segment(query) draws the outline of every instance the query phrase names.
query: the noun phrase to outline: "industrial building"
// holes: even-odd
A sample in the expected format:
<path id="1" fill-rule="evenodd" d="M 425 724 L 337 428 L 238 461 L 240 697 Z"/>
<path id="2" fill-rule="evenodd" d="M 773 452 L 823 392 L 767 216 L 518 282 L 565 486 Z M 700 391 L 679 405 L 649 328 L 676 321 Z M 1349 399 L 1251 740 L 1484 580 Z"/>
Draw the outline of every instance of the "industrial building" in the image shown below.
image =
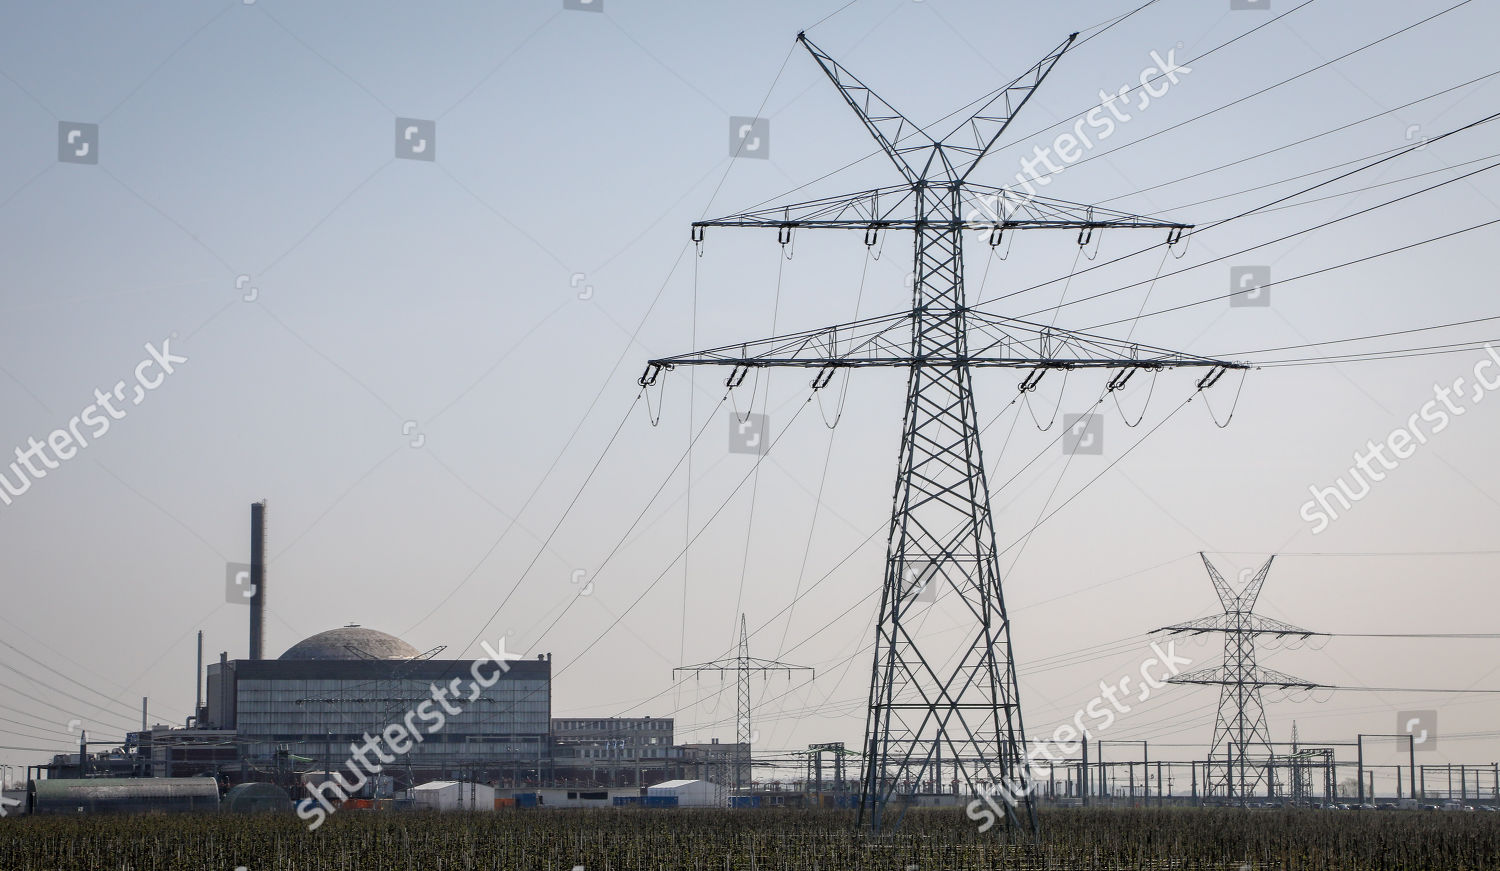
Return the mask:
<path id="1" fill-rule="evenodd" d="M 389 798 L 431 781 L 477 782 L 505 796 L 511 790 L 547 796 L 551 805 L 562 807 L 610 806 L 615 797 L 640 794 L 648 786 L 685 777 L 725 781 L 737 744 L 676 745 L 673 718 L 551 718 L 551 657 L 507 660 L 507 669 L 483 668 L 496 679 L 487 688 L 475 686 L 472 660 L 438 659 L 385 632 L 351 624 L 302 639 L 275 659 L 230 659 L 225 655 L 207 667 L 197 717 L 185 725 L 157 725 L 128 734 L 126 745 L 99 752 L 60 754 L 42 769 L 56 783 L 138 778 L 178 781 L 194 777 L 201 788 L 257 783 L 281 789 L 278 795 L 304 796 L 309 786 L 339 775 L 360 745 L 395 724 L 414 724 L 424 734 L 357 793 L 362 798 Z M 425 703 L 430 713 L 445 710 L 434 702 L 434 688 L 457 688 L 446 700 L 458 713 L 445 713 L 440 727 L 420 718 Z"/>
<path id="2" fill-rule="evenodd" d="M 734 782 L 736 761 L 749 756 L 750 746 L 746 744 L 732 743 L 721 743 L 717 738 L 705 743 L 687 743 L 677 748 L 680 754 L 678 769 L 680 778 L 697 778 L 731 786 Z"/>
<path id="3" fill-rule="evenodd" d="M 557 718 L 552 720 L 553 750 L 556 776 L 561 783 L 627 785 L 639 786 L 674 776 L 682 757 L 682 751 L 673 744 L 673 719 L 643 717 L 639 718 Z"/>
<path id="4" fill-rule="evenodd" d="M 395 636 L 352 624 L 303 639 L 274 660 L 229 660 L 225 658 L 207 669 L 207 689 L 200 724 L 205 730 L 233 733 L 244 765 L 263 775 L 306 765 L 283 764 L 283 760 L 311 760 L 336 769 L 350 757 L 351 749 L 394 724 L 414 725 L 422 737 L 385 769 L 403 788 L 435 778 L 470 778 L 509 784 L 536 783 L 550 775 L 551 659 L 509 661 L 504 672 L 491 665 L 483 674 L 499 674 L 490 687 L 478 687 L 470 673 L 473 661 L 428 658 Z M 439 702 L 433 690 L 456 690 Z M 194 730 L 182 730 L 183 740 L 191 741 Z"/>
<path id="5" fill-rule="evenodd" d="M 138 771 L 133 772 L 134 776 L 172 778 L 211 775 L 237 769 L 241 757 L 237 733 L 231 729 L 186 729 L 164 725 L 157 725 L 152 728 L 129 736 L 134 747 Z"/>
<path id="6" fill-rule="evenodd" d="M 128 734 L 125 745 L 98 752 L 81 736 L 79 753 L 59 754 L 37 770 L 58 785 L 46 788 L 50 803 L 61 807 L 63 784 L 149 779 L 164 784 L 195 779 L 194 789 L 223 792 L 235 784 L 260 783 L 274 786 L 263 803 L 280 804 L 280 795 L 303 797 L 311 786 L 337 779 L 372 740 L 395 760 L 366 756 L 381 772 L 348 788 L 350 797 L 385 798 L 432 781 L 457 781 L 537 796 L 548 786 L 560 806 L 605 806 L 616 797 L 610 786 L 635 789 L 683 776 L 684 749 L 675 746 L 672 718 L 551 718 L 551 655 L 529 660 L 505 658 L 503 670 L 493 661 L 438 659 L 441 647 L 424 652 L 388 633 L 351 623 L 298 641 L 275 659 L 265 658 L 265 504 L 251 505 L 251 560 L 249 566 L 249 656 L 231 660 L 226 653 L 204 669 L 202 632 L 199 637 L 196 715 L 183 725 L 148 725 Z M 400 751 L 387 735 L 391 728 L 411 737 Z M 245 791 L 240 804 L 255 805 Z"/>

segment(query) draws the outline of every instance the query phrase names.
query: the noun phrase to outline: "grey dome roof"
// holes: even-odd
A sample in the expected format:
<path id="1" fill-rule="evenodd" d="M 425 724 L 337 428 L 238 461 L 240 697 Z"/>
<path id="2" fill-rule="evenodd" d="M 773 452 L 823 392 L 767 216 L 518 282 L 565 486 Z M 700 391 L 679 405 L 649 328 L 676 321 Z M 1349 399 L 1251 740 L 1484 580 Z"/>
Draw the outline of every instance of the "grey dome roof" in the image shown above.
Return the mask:
<path id="1" fill-rule="evenodd" d="M 397 637 L 376 630 L 350 624 L 343 627 L 315 634 L 295 644 L 280 656 L 279 660 L 396 660 L 409 659 L 419 655 L 419 651 Z"/>

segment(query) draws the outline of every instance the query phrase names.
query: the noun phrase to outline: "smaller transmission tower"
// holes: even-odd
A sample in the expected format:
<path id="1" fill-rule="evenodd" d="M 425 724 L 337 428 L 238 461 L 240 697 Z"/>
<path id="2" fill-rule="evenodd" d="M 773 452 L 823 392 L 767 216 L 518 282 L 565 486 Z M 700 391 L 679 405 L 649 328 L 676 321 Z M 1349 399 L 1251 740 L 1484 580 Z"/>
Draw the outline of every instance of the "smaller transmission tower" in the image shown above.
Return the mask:
<path id="1" fill-rule="evenodd" d="M 1324 687 L 1256 664 L 1256 636 L 1310 638 L 1317 633 L 1252 613 L 1273 561 L 1274 554 L 1238 595 L 1204 554 L 1200 553 L 1224 610 L 1222 614 L 1160 629 L 1164 632 L 1199 634 L 1215 632 L 1224 633 L 1223 663 L 1217 667 L 1181 674 L 1168 679 L 1170 683 L 1220 687 L 1220 701 L 1209 758 L 1207 795 L 1220 795 L 1243 804 L 1262 784 L 1271 791 L 1270 766 L 1273 754 L 1262 694 L 1262 688 L 1312 690 Z"/>
<path id="2" fill-rule="evenodd" d="M 736 792 L 747 788 L 750 780 L 751 755 L 749 749 L 756 736 L 751 727 L 751 709 L 750 674 L 756 672 L 767 674 L 773 672 L 783 672 L 790 676 L 793 671 L 815 671 L 811 668 L 750 657 L 745 617 L 742 613 L 737 656 L 673 669 L 674 680 L 678 672 L 736 672 L 738 686 L 736 720 L 737 725 L 736 744 L 733 750 L 733 787 Z"/>
<path id="3" fill-rule="evenodd" d="M 350 736 L 367 730 L 376 735 L 389 724 L 400 720 L 402 713 L 428 697 L 426 693 L 404 696 L 401 687 L 404 675 L 414 663 L 433 659 L 446 649 L 446 645 L 440 645 L 418 655 L 396 662 L 383 677 L 344 686 L 333 696 L 299 698 L 293 702 L 298 705 L 313 704 L 322 705 L 321 727 L 328 740 L 325 744 L 325 757 L 336 725 L 348 729 Z M 344 645 L 355 661 L 388 662 L 353 645 Z M 407 787 L 415 785 L 409 753 L 405 758 Z M 325 758 L 323 764 L 325 776 L 332 763 L 331 758 Z M 394 782 L 398 769 L 391 767 L 386 773 Z M 373 715 L 373 726 L 365 719 Z M 288 755 L 288 759 L 303 759 Z"/>
<path id="4" fill-rule="evenodd" d="M 345 691 L 354 697 L 367 689 L 372 691 L 366 701 L 373 703 L 373 710 L 376 714 L 373 730 L 381 730 L 391 723 L 399 722 L 404 713 L 428 697 L 427 693 L 413 694 L 402 689 L 407 673 L 415 663 L 433 660 L 446 649 L 446 645 L 440 645 L 415 656 L 398 662 L 391 666 L 390 670 L 370 684 L 358 685 Z M 345 649 L 361 661 L 387 662 L 354 645 L 345 645 Z M 405 757 L 405 787 L 409 788 L 416 785 L 411 763 L 411 757 L 409 753 Z M 392 787 L 396 787 L 398 768 L 390 767 L 384 774 L 392 778 Z M 380 734 L 372 730 L 371 734 Z M 383 710 L 379 704 L 384 703 Z"/>

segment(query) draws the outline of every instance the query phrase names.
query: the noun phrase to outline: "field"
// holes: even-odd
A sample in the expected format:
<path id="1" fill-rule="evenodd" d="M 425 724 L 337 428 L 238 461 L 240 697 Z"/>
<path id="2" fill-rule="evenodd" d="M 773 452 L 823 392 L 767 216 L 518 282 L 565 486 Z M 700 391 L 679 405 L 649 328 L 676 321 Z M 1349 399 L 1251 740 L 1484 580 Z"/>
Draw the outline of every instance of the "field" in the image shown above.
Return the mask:
<path id="1" fill-rule="evenodd" d="M 899 834 L 873 842 L 851 831 L 852 816 L 844 812 L 764 811 L 562 811 L 427 815 L 346 811 L 334 815 L 314 834 L 293 817 L 177 816 L 11 818 L 0 822 L 0 869 L 7 871 L 143 871 L 150 868 L 190 871 L 450 871 L 454 869 L 649 871 L 660 869 L 791 871 L 1021 869 L 1384 869 L 1395 871 L 1500 869 L 1500 814 L 1420 812 L 1153 810 L 1058 810 L 1043 815 L 1047 843 L 1039 848 L 1007 845 L 992 833 L 981 835 L 960 810 L 913 812 Z"/>

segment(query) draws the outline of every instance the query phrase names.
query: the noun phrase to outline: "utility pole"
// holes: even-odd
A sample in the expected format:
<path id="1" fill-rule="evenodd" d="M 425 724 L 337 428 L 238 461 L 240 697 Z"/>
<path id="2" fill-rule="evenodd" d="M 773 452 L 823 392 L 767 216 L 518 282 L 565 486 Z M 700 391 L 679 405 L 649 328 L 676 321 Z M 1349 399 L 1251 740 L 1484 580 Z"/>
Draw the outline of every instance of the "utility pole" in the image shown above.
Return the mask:
<path id="1" fill-rule="evenodd" d="M 1224 654 L 1221 666 L 1172 676 L 1168 683 L 1219 686 L 1221 695 L 1208 763 L 1205 767 L 1204 792 L 1207 797 L 1220 790 L 1230 800 L 1244 804 L 1262 782 L 1269 784 L 1269 764 L 1272 757 L 1270 735 L 1261 693 L 1263 688 L 1312 690 L 1325 687 L 1256 664 L 1256 638 L 1261 635 L 1307 638 L 1320 634 L 1252 613 L 1275 556 L 1271 556 L 1241 592 L 1237 595 L 1205 555 L 1200 553 L 1224 610 L 1222 614 L 1165 627 L 1156 631 L 1195 634 L 1219 632 L 1224 634 Z M 1224 762 L 1214 761 L 1222 749 Z"/>
<path id="2" fill-rule="evenodd" d="M 901 176 L 901 183 L 844 196 L 759 209 L 693 224 L 692 239 L 701 244 L 706 227 L 774 228 L 783 247 L 800 228 L 859 230 L 872 250 L 884 232 L 911 231 L 914 235 L 911 309 L 850 323 L 649 361 L 639 384 L 652 387 L 662 372 L 681 366 L 729 366 L 728 388 L 737 387 L 752 368 L 797 367 L 816 370 L 812 388 L 825 387 L 840 368 L 887 367 L 907 369 L 907 395 L 870 681 L 859 824 L 880 832 L 884 810 L 914 784 L 943 778 L 935 771 L 938 754 L 970 795 L 990 784 L 1021 786 L 1014 805 L 1004 802 L 1007 829 L 1040 836 L 1024 756 L 1026 744 L 1019 694 L 971 374 L 976 366 L 1026 369 L 1021 390 L 1032 391 L 1048 370 L 1113 369 L 1109 390 L 1121 389 L 1136 371 L 1188 366 L 1208 369 L 1197 388 L 1211 387 L 1227 369 L 1249 367 L 999 316 L 970 306 L 964 290 L 963 238 L 971 231 L 998 247 L 1006 234 L 1031 229 L 1077 230 L 1081 247 L 1104 228 L 1156 228 L 1175 243 L 1190 226 L 974 183 L 969 177 L 1002 137 L 1021 108 L 1076 39 L 1074 33 L 1018 78 L 969 104 L 978 107 L 947 133 L 917 126 L 801 33 L 799 40 Z"/>
<path id="3" fill-rule="evenodd" d="M 815 672 L 810 668 L 750 657 L 745 616 L 741 614 L 740 632 L 736 657 L 673 669 L 674 680 L 678 672 L 737 672 L 736 746 L 733 750 L 733 787 L 736 792 L 748 788 L 751 778 L 751 755 L 750 748 L 755 736 L 751 728 L 751 709 L 750 674 L 757 673 L 783 672 L 790 676 L 793 671 Z"/>

